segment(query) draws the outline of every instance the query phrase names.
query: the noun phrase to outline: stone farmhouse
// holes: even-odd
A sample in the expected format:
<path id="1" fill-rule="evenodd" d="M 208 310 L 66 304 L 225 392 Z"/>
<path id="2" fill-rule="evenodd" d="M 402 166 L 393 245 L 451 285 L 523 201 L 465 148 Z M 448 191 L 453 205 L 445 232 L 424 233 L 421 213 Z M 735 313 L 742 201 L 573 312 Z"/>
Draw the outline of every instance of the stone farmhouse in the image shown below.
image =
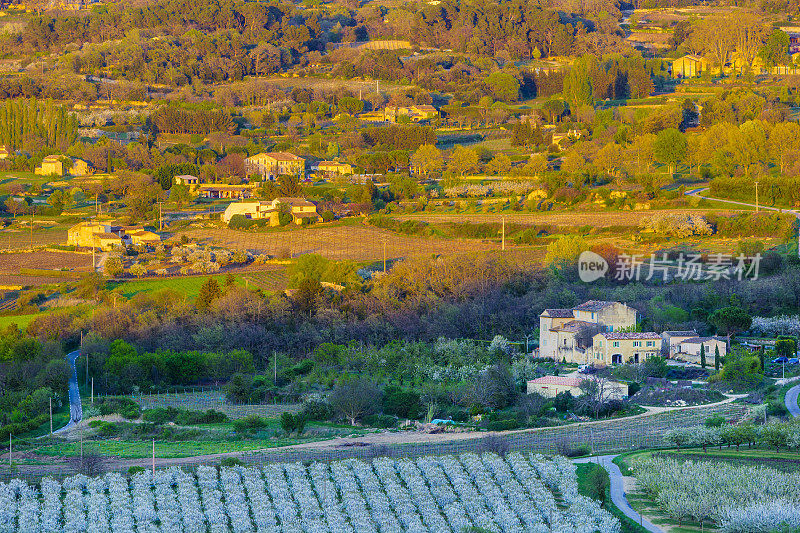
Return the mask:
<path id="1" fill-rule="evenodd" d="M 305 160 L 297 155 L 285 152 L 265 152 L 247 158 L 245 161 L 245 167 L 248 173 L 261 175 L 265 179 L 273 180 L 282 175 L 296 175 L 302 178 L 305 173 Z"/>
<path id="2" fill-rule="evenodd" d="M 222 220 L 228 225 L 234 216 L 241 215 L 250 220 L 269 219 L 271 227 L 279 225 L 279 212 L 282 205 L 288 206 L 295 224 L 300 225 L 321 221 L 321 217 L 317 213 L 315 204 L 302 198 L 283 197 L 268 201 L 239 202 L 230 204 L 222 215 Z"/>
<path id="3" fill-rule="evenodd" d="M 564 392 L 568 392 L 575 397 L 579 396 L 584 392 L 581 388 L 581 383 L 586 380 L 598 379 L 594 375 L 578 376 L 545 376 L 527 381 L 527 394 L 537 393 L 547 398 L 553 398 L 560 393 Z M 604 391 L 603 394 L 604 399 L 615 399 L 622 400 L 628 398 L 628 384 L 620 382 L 607 380 L 603 384 Z"/>
<path id="4" fill-rule="evenodd" d="M 111 250 L 117 247 L 129 245 L 154 245 L 161 242 L 161 238 L 157 233 L 149 231 L 140 226 L 126 226 L 103 222 L 87 221 L 72 226 L 68 231 L 67 244 L 78 247 L 93 248 L 98 248 L 102 250 Z"/>
<path id="5" fill-rule="evenodd" d="M 650 357 L 660 355 L 663 338 L 655 332 L 621 332 L 603 332 L 596 334 L 593 338 L 592 350 L 587 351 L 585 363 L 609 364 L 638 363 L 646 361 Z"/>
<path id="6" fill-rule="evenodd" d="M 593 338 L 600 332 L 612 332 L 635 328 L 637 321 L 637 311 L 619 302 L 591 300 L 571 309 L 545 309 L 540 318 L 539 356 L 576 363 L 592 363 Z"/>

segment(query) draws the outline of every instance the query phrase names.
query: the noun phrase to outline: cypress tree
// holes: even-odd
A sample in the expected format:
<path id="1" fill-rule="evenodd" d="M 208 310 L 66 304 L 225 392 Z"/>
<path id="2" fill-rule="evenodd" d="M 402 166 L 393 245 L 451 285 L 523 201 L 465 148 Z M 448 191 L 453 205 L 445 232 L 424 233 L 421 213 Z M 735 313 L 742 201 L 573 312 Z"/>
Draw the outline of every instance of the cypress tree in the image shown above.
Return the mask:
<path id="1" fill-rule="evenodd" d="M 705 369 L 707 365 L 706 362 L 706 356 L 705 351 L 704 344 L 701 343 L 700 356 L 700 363 L 702 368 Z"/>
<path id="2" fill-rule="evenodd" d="M 720 366 L 720 358 L 719 347 L 717 344 L 715 347 L 715 369 L 718 373 Z"/>

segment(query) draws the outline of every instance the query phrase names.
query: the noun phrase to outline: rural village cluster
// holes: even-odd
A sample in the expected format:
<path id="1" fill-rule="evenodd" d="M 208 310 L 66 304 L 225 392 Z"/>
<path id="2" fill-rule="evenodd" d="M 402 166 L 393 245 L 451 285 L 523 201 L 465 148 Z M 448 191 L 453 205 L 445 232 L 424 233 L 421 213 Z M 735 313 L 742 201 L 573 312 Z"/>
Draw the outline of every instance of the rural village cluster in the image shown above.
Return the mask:
<path id="1" fill-rule="evenodd" d="M 0 3 L 0 533 L 287 532 L 298 533 L 800 533 L 800 52 L 800 2 L 787 0 L 21 0 Z"/>

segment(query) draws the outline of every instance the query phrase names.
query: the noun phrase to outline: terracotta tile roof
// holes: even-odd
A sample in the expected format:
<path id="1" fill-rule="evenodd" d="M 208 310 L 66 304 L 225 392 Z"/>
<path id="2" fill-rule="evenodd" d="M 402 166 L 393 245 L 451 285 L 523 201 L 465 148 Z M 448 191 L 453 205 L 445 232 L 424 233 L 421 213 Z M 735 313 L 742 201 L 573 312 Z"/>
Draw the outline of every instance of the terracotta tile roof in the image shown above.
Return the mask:
<path id="1" fill-rule="evenodd" d="M 578 306 L 573 308 L 574 311 L 599 311 L 618 302 L 609 301 L 590 300 Z"/>
<path id="2" fill-rule="evenodd" d="M 529 381 L 529 383 L 548 385 L 555 385 L 575 387 L 579 387 L 582 380 L 576 377 L 566 376 L 545 376 Z"/>
<path id="3" fill-rule="evenodd" d="M 726 342 L 726 339 L 721 338 L 717 337 L 701 337 L 697 336 L 697 337 L 690 338 L 683 341 L 681 343 L 699 344 L 715 340 L 722 342 Z"/>
<path id="4" fill-rule="evenodd" d="M 637 340 L 641 339 L 656 340 L 663 338 L 660 335 L 654 332 L 604 332 L 600 334 L 610 340 Z"/>
<path id="5" fill-rule="evenodd" d="M 686 331 L 664 331 L 661 335 L 666 335 L 670 337 L 692 337 L 697 336 L 697 332 L 693 330 L 688 330 Z"/>
<path id="6" fill-rule="evenodd" d="M 549 317 L 556 318 L 570 318 L 574 316 L 572 309 L 545 309 L 543 314 L 547 313 Z"/>
<path id="7" fill-rule="evenodd" d="M 579 320 L 573 320 L 562 325 L 551 328 L 551 331 L 556 331 L 577 332 L 581 331 L 587 328 L 599 328 L 598 324 L 593 323 Z"/>

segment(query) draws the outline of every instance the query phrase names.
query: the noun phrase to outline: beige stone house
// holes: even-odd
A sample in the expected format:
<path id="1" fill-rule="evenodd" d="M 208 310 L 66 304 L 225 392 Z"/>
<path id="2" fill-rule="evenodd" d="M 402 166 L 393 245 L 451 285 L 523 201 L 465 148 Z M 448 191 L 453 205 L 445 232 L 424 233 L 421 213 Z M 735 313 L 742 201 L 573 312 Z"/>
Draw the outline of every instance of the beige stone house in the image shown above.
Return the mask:
<path id="1" fill-rule="evenodd" d="M 248 173 L 261 175 L 265 179 L 273 180 L 282 175 L 297 175 L 303 177 L 305 170 L 305 160 L 297 155 L 285 152 L 265 152 L 250 157 L 245 160 L 245 166 Z"/>
<path id="2" fill-rule="evenodd" d="M 278 215 L 281 205 L 286 205 L 289 209 L 295 224 L 300 225 L 307 221 L 314 222 L 320 221 L 321 217 L 317 213 L 315 204 L 303 198 L 283 197 L 268 201 L 240 202 L 230 204 L 222 216 L 222 220 L 228 225 L 233 216 L 240 215 L 251 220 L 269 219 L 271 227 L 279 225 Z"/>
<path id="3" fill-rule="evenodd" d="M 660 355 L 663 339 L 660 335 L 654 332 L 603 332 L 595 335 L 592 340 L 592 348 L 587 356 L 587 363 L 610 364 L 635 363 L 642 363 L 651 357 Z"/>
<path id="4" fill-rule="evenodd" d="M 161 241 L 161 237 L 157 233 L 146 230 L 141 226 L 124 226 L 108 222 L 85 221 L 77 224 L 68 229 L 68 237 L 67 244 L 78 247 L 93 248 L 99 248 L 103 250 L 110 250 L 114 248 L 130 244 L 139 245 L 154 245 Z"/>
<path id="5" fill-rule="evenodd" d="M 715 365 L 714 357 L 717 350 L 721 359 L 727 355 L 727 340 L 723 337 L 700 337 L 696 336 L 691 338 L 683 340 L 677 347 L 674 357 L 676 359 L 696 364 L 701 364 L 701 359 L 700 354 L 701 350 L 701 346 L 704 347 L 707 364 L 711 366 Z"/>
<path id="6" fill-rule="evenodd" d="M 60 155 L 49 155 L 44 158 L 39 166 L 35 167 L 34 173 L 37 175 L 42 175 L 47 176 L 51 175 L 64 176 L 64 171 L 63 164 L 61 160 L 62 156 Z"/>
<path id="7" fill-rule="evenodd" d="M 675 356 L 679 348 L 680 343 L 686 340 L 694 338 L 698 336 L 697 332 L 694 330 L 686 330 L 682 331 L 664 331 L 661 335 L 664 341 L 662 348 L 662 354 L 667 357 L 671 358 Z"/>
<path id="8" fill-rule="evenodd" d="M 545 309 L 540 316 L 540 332 L 538 356 L 576 363 L 592 363 L 589 352 L 593 346 L 592 339 L 598 333 L 606 331 L 610 332 L 635 328 L 637 321 L 637 311 L 619 302 L 592 300 L 570 309 Z"/>
<path id="9" fill-rule="evenodd" d="M 581 383 L 586 380 L 599 379 L 592 375 L 584 376 L 545 376 L 527 381 L 527 394 L 537 393 L 547 398 L 552 398 L 563 392 L 568 392 L 576 397 L 582 395 Z M 628 385 L 624 383 L 603 379 L 603 395 L 605 399 L 626 399 L 628 396 Z"/>

